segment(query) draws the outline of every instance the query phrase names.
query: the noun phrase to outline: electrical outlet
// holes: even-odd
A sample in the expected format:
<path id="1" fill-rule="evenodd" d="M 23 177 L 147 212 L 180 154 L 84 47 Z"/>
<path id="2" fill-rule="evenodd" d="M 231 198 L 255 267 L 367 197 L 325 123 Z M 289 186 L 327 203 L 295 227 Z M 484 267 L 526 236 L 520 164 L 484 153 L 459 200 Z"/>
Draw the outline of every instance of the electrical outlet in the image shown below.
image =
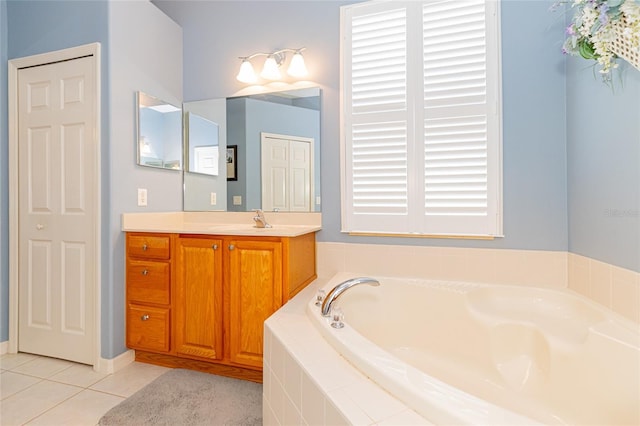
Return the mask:
<path id="1" fill-rule="evenodd" d="M 320 205 L 321 203 L 321 198 L 320 196 L 316 196 L 316 205 Z"/>
<path id="2" fill-rule="evenodd" d="M 241 205 L 242 203 L 242 196 L 233 196 L 233 205 Z"/>
<path id="3" fill-rule="evenodd" d="M 217 194 L 215 192 L 211 192 L 210 195 L 210 205 L 216 205 L 217 203 Z"/>
<path id="4" fill-rule="evenodd" d="M 143 188 L 138 188 L 138 197 L 137 202 L 138 206 L 147 206 L 147 189 Z"/>

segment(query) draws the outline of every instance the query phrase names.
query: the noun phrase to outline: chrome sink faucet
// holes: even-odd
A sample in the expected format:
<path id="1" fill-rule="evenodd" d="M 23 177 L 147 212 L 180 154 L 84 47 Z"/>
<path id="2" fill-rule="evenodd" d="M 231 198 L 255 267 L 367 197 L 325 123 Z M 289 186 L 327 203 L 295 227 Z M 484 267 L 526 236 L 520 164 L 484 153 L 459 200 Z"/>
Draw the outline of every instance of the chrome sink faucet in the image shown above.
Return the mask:
<path id="1" fill-rule="evenodd" d="M 368 284 L 374 286 L 379 286 L 380 282 L 374 278 L 366 277 L 359 277 L 357 278 L 349 279 L 337 285 L 328 293 L 324 299 L 322 304 L 321 311 L 322 315 L 326 317 L 331 315 L 331 311 L 332 305 L 345 291 L 354 286 L 361 284 Z"/>
<path id="2" fill-rule="evenodd" d="M 254 225 L 258 228 L 270 228 L 273 226 L 268 223 L 267 222 L 263 212 L 261 209 L 257 209 L 255 210 L 254 210 L 256 214 L 253 218 L 256 224 Z"/>

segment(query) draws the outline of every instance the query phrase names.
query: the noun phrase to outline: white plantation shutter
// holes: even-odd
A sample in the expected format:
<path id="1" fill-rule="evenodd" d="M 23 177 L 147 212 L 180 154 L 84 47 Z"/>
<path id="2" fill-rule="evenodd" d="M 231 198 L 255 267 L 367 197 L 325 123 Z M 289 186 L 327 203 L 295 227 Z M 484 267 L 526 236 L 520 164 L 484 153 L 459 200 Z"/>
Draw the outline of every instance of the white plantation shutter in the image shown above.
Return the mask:
<path id="1" fill-rule="evenodd" d="M 485 236 L 501 235 L 500 197 L 501 189 L 500 72 L 497 3 L 480 0 L 438 0 L 417 2 L 386 1 L 361 3 L 343 8 L 342 82 L 343 104 L 343 230 L 348 232 Z"/>
<path id="2" fill-rule="evenodd" d="M 372 6 L 365 13 L 353 15 L 346 45 L 349 51 L 345 70 L 351 83 L 347 89 L 349 101 L 345 108 L 351 119 L 344 129 L 350 142 L 348 146 L 350 207 L 352 214 L 358 217 L 363 227 L 380 231 L 393 232 L 406 221 L 406 217 L 409 213 L 408 160 L 407 37 L 407 10 L 405 6 L 391 7 L 386 4 Z M 386 221 L 379 221 L 380 217 L 385 217 Z"/>

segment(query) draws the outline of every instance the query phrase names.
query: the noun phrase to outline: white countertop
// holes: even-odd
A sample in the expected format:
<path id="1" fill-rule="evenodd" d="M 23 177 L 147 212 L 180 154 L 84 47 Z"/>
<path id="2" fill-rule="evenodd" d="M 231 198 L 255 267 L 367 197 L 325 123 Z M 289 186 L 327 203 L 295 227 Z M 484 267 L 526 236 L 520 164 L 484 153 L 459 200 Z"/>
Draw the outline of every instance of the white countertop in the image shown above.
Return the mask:
<path id="1" fill-rule="evenodd" d="M 265 212 L 265 218 L 272 228 L 260 228 L 256 227 L 252 218 L 256 214 L 252 212 L 164 212 L 162 213 L 123 213 L 122 218 L 122 230 L 126 232 L 147 232 L 193 234 L 256 236 L 294 237 L 321 230 L 321 213 L 299 213 Z"/>

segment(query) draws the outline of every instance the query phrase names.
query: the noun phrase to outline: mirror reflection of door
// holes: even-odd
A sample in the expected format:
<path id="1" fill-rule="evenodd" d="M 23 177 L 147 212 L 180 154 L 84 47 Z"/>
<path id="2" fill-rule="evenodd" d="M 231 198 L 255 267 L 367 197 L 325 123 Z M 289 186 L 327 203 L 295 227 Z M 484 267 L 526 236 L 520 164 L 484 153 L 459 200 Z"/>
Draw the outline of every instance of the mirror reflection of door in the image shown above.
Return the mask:
<path id="1" fill-rule="evenodd" d="M 314 139 L 294 136 L 265 133 L 261 133 L 261 171 L 262 193 L 262 206 L 265 211 L 311 212 L 313 188 L 313 163 L 312 159 Z"/>

